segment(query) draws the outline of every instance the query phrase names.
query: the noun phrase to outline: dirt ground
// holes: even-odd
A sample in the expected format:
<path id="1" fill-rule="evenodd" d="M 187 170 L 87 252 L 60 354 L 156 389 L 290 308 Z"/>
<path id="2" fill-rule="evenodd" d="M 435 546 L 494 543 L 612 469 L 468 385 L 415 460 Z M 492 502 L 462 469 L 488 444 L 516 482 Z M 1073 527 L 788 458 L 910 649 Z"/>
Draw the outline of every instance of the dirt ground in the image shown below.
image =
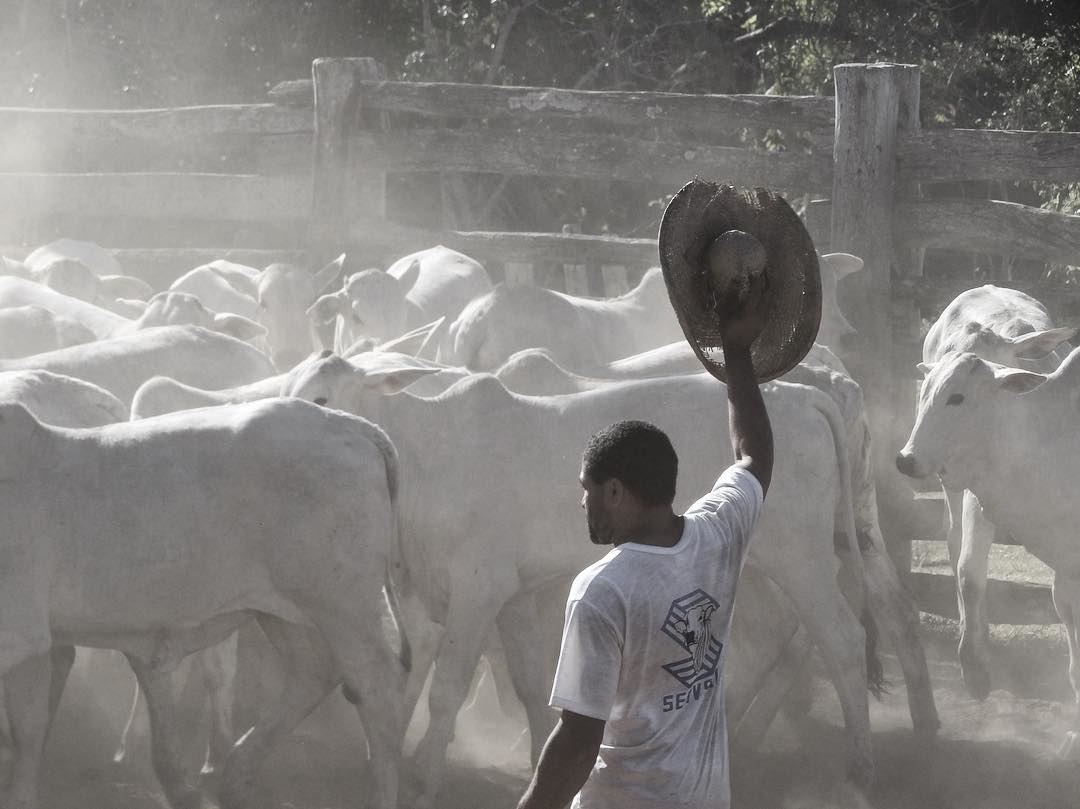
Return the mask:
<path id="1" fill-rule="evenodd" d="M 1063 809 L 1080 806 L 1080 764 L 1060 762 L 1054 754 L 1066 731 L 1069 713 L 1064 651 L 1060 643 L 998 644 L 994 660 L 995 682 L 1007 682 L 1015 691 L 996 690 L 981 704 L 968 698 L 952 652 L 955 628 L 942 621 L 927 621 L 923 627 L 942 726 L 936 745 L 919 747 L 911 734 L 901 677 L 894 659 L 885 656 L 887 674 L 893 684 L 889 695 L 871 707 L 878 778 L 865 800 L 840 786 L 845 745 L 835 694 L 827 682 L 815 677 L 810 744 L 800 744 L 792 725 L 782 718 L 773 725 L 762 750 L 733 759 L 734 802 L 741 809 L 812 809 L 837 806 L 883 809 Z M 93 693 L 86 675 L 73 679 L 48 747 L 43 780 L 42 809 L 157 809 L 167 806 L 150 773 L 145 735 L 137 734 L 128 763 L 112 764 L 116 735 L 130 697 L 130 677 L 117 660 L 94 664 Z M 364 750 L 355 716 L 339 703 L 322 710 L 322 720 L 281 747 L 264 768 L 253 806 L 259 809 L 355 809 L 366 805 Z M 514 724 L 478 709 L 460 722 L 450 773 L 439 803 L 441 809 L 491 809 L 514 806 L 529 776 L 527 753 Z"/>

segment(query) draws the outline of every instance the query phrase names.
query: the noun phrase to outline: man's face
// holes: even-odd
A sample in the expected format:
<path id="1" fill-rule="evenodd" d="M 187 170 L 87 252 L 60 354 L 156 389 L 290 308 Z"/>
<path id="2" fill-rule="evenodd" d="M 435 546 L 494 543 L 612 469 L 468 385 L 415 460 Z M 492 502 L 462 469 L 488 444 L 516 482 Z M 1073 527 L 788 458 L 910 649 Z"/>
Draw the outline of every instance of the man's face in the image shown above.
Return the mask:
<path id="1" fill-rule="evenodd" d="M 580 480 L 583 490 L 581 505 L 585 511 L 590 541 L 595 544 L 602 545 L 611 544 L 613 540 L 613 533 L 610 519 L 604 504 L 602 486 L 591 479 L 583 467 L 580 474 Z"/>

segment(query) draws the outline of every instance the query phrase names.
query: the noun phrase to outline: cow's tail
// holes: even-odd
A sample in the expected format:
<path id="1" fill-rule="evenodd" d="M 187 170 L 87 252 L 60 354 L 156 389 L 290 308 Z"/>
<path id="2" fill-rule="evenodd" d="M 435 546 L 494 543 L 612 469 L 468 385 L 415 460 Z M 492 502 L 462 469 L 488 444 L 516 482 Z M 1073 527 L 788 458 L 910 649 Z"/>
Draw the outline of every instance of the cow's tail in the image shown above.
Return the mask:
<path id="1" fill-rule="evenodd" d="M 838 530 L 845 535 L 847 553 L 854 586 L 853 601 L 857 607 L 865 634 L 865 649 L 867 685 L 873 695 L 880 698 L 886 688 L 883 668 L 878 652 L 879 629 L 869 607 L 865 570 L 860 550 L 855 521 L 852 491 L 852 478 L 848 452 L 846 427 L 838 407 L 832 398 L 822 393 L 816 400 L 815 408 L 825 417 L 832 433 L 841 487 Z"/>
<path id="2" fill-rule="evenodd" d="M 377 425 L 372 424 L 371 437 L 383 456 L 393 517 L 394 533 L 384 580 L 384 590 L 389 610 L 397 629 L 400 641 L 399 659 L 406 672 L 412 671 L 412 656 L 411 645 L 407 636 L 392 572 L 394 568 L 400 568 L 402 522 L 400 502 L 400 470 L 398 453 L 388 435 Z"/>

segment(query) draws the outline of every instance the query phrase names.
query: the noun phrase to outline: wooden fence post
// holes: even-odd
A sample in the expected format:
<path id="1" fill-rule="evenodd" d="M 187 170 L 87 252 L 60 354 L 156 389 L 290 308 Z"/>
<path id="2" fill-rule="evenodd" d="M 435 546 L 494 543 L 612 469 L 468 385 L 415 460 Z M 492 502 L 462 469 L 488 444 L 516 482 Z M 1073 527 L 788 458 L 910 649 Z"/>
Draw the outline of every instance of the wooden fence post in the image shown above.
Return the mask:
<path id="1" fill-rule="evenodd" d="M 832 205 L 831 250 L 854 253 L 864 259 L 864 270 L 850 279 L 851 320 L 859 333 L 861 351 L 843 356 L 863 388 L 874 442 L 876 479 L 882 523 L 891 557 L 902 574 L 910 569 L 910 538 L 904 529 L 904 513 L 895 501 L 906 491 L 908 512 L 911 508 L 912 491 L 895 467 L 893 459 L 898 449 L 895 392 L 892 308 L 893 240 L 896 150 L 903 106 L 906 125 L 917 119 L 919 68 L 914 65 L 874 64 L 847 64 L 834 67 L 836 113 Z"/>
<path id="2" fill-rule="evenodd" d="M 318 266 L 350 246 L 350 229 L 358 221 L 382 221 L 386 215 L 386 174 L 362 164 L 362 156 L 349 153 L 350 134 L 361 125 L 362 94 L 358 91 L 357 82 L 365 80 L 382 80 L 386 78 L 385 68 L 372 58 L 318 58 L 312 64 L 314 90 L 314 150 L 312 210 L 309 243 L 312 266 Z"/>

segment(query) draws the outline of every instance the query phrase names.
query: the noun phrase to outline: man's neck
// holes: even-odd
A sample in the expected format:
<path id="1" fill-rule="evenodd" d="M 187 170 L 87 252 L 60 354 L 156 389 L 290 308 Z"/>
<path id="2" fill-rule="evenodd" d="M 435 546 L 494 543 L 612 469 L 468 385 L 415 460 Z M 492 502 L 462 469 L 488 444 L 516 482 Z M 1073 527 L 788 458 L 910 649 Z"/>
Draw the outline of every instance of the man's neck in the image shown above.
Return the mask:
<path id="1" fill-rule="evenodd" d="M 641 519 L 621 532 L 612 544 L 617 547 L 626 542 L 661 547 L 673 547 L 681 540 L 685 520 L 671 511 L 670 506 L 644 512 Z"/>

